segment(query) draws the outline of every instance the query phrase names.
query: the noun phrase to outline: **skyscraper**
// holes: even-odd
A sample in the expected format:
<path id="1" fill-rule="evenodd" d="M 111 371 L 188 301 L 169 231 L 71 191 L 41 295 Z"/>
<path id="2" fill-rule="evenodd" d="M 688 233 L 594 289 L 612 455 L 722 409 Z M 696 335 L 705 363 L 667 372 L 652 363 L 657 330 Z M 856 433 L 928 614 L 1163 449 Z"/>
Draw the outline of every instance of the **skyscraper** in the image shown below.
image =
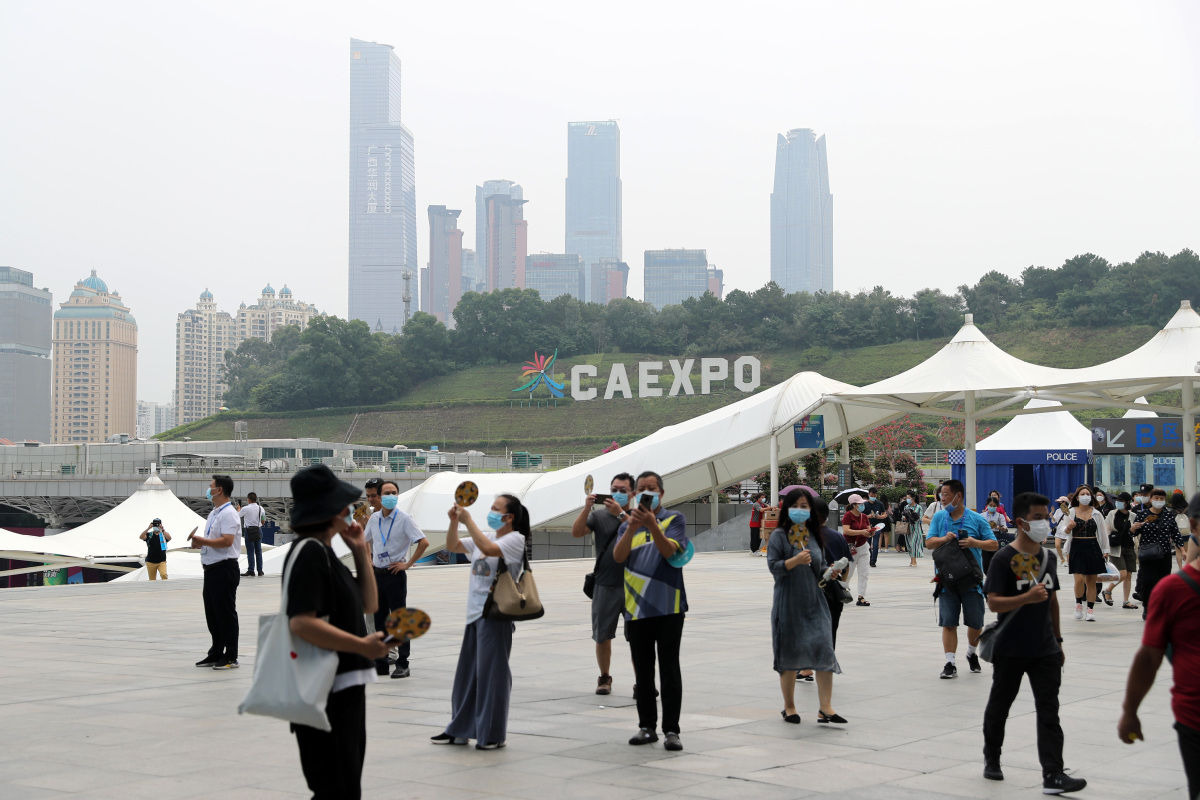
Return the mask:
<path id="1" fill-rule="evenodd" d="M 25 440 L 50 441 L 51 419 L 51 364 L 52 296 L 49 290 L 33 288 L 33 273 L 5 266 L 0 268 L 0 436 L 14 441 Z"/>
<path id="2" fill-rule="evenodd" d="M 490 180 L 476 187 L 476 286 L 480 291 L 492 291 L 505 288 L 524 288 L 524 273 L 527 250 L 527 224 L 523 218 L 523 187 L 509 180 Z"/>
<path id="3" fill-rule="evenodd" d="M 582 256 L 585 269 L 589 270 L 603 259 L 622 260 L 622 186 L 620 176 L 620 131 L 617 122 L 611 120 L 596 122 L 568 122 L 568 172 L 566 182 L 566 207 L 565 252 Z M 592 296 L 590 286 L 588 300 L 595 302 L 605 302 Z"/>
<path id="4" fill-rule="evenodd" d="M 453 328 L 453 311 L 462 295 L 463 277 L 463 251 L 462 246 L 463 232 L 458 228 L 457 221 L 462 211 L 447 208 L 443 205 L 430 205 L 428 209 L 430 232 L 429 245 L 430 251 L 429 262 L 422 279 L 422 310 L 433 315 L 444 324 Z"/>
<path id="5" fill-rule="evenodd" d="M 582 301 L 585 290 L 585 272 L 581 256 L 574 254 L 554 254 L 540 253 L 526 257 L 525 276 L 525 288 L 537 290 L 542 300 L 548 302 L 561 295 L 568 295 Z"/>
<path id="6" fill-rule="evenodd" d="M 137 342 L 137 325 L 118 293 L 109 291 L 105 282 L 92 270 L 90 276 L 78 282 L 69 298 L 53 315 L 53 396 L 52 441 L 56 443 L 101 442 L 116 434 L 134 434 L 136 430 Z"/>
<path id="7" fill-rule="evenodd" d="M 833 202 L 829 184 L 825 137 L 816 138 L 812 129 L 795 129 L 778 136 L 774 184 L 771 200 L 771 279 L 787 293 L 829 291 L 833 289 L 832 231 Z"/>
<path id="8" fill-rule="evenodd" d="M 603 305 L 607 305 L 612 300 L 627 297 L 628 264 L 615 258 L 603 258 L 598 262 L 591 265 L 588 269 L 590 283 L 589 288 L 588 301 Z"/>
<path id="9" fill-rule="evenodd" d="M 414 146 L 412 134 L 401 124 L 401 65 L 391 46 L 351 39 L 350 90 L 349 223 L 349 318 L 363 320 L 374 330 L 400 332 L 405 320 L 405 272 L 412 278 L 418 271 L 415 189 Z"/>
<path id="10" fill-rule="evenodd" d="M 667 305 L 678 305 L 690 297 L 702 297 L 709 288 L 710 275 L 706 252 L 702 249 L 666 249 L 662 250 L 647 250 L 644 254 L 644 300 L 660 310 Z"/>

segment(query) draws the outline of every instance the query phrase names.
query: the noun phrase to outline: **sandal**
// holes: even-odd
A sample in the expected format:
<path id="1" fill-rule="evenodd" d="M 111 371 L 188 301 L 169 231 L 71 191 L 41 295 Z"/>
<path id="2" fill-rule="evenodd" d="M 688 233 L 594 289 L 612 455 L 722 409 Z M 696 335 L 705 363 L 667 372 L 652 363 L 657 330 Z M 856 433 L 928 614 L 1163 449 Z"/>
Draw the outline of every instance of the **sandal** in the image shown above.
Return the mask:
<path id="1" fill-rule="evenodd" d="M 867 601 L 862 597 L 859 597 L 856 603 L 856 606 L 862 606 L 866 607 L 871 605 L 871 603 Z"/>
<path id="2" fill-rule="evenodd" d="M 801 724 L 801 717 L 796 713 L 788 715 L 785 709 L 780 712 L 781 716 L 785 722 L 793 724 Z"/>
<path id="3" fill-rule="evenodd" d="M 1137 610 L 1140 607 L 1137 605 L 1127 601 L 1123 603 L 1122 608 L 1125 609 Z"/>
<path id="4" fill-rule="evenodd" d="M 833 714 L 825 714 L 823 711 L 819 712 L 818 723 L 825 724 L 829 723 L 844 724 L 848 722 L 846 719 L 835 713 Z"/>
<path id="5" fill-rule="evenodd" d="M 1111 590 L 1102 592 L 1102 597 L 1105 604 L 1111 607 L 1114 605 L 1111 594 Z"/>

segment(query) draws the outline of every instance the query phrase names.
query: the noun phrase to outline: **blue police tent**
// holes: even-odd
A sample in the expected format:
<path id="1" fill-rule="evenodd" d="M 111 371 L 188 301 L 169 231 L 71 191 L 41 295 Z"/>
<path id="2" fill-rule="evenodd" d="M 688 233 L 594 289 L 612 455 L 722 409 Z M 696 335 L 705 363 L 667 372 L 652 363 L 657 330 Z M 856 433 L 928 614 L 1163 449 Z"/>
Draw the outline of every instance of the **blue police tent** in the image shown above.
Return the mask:
<path id="1" fill-rule="evenodd" d="M 1052 499 L 1069 494 L 1086 481 L 1091 444 L 1091 432 L 1067 411 L 1048 411 L 1017 416 L 995 433 L 980 441 L 976 448 L 976 461 L 978 496 L 982 503 L 992 489 L 999 491 L 1005 507 L 1011 514 L 1013 497 L 1022 492 L 1035 491 Z M 952 477 L 965 483 L 965 450 L 952 450 L 949 455 Z M 1060 407 L 1061 403 L 1034 398 L 1026 404 L 1026 409 Z"/>

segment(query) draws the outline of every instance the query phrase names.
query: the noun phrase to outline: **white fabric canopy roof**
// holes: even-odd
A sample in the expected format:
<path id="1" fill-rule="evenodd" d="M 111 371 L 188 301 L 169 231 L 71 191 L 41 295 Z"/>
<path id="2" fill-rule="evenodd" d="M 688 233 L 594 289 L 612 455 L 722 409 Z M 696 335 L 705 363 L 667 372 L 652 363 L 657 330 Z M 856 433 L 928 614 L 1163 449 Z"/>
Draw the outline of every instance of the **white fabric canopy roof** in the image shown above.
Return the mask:
<path id="1" fill-rule="evenodd" d="M 1059 410 L 1050 412 L 1023 414 L 1015 417 L 993 434 L 979 441 L 977 450 L 997 451 L 1018 450 L 1091 450 L 1091 432 L 1067 411 Z M 1034 398 L 1024 406 L 1027 411 L 1040 408 L 1061 408 L 1061 403 Z"/>
<path id="2" fill-rule="evenodd" d="M 1152 411 L 1150 411 L 1139 409 L 1130 409 L 1125 412 L 1122 418 L 1150 418 L 1157 417 L 1157 414 Z M 1148 401 L 1145 397 L 1139 397 L 1136 402 L 1143 405 L 1146 405 Z"/>

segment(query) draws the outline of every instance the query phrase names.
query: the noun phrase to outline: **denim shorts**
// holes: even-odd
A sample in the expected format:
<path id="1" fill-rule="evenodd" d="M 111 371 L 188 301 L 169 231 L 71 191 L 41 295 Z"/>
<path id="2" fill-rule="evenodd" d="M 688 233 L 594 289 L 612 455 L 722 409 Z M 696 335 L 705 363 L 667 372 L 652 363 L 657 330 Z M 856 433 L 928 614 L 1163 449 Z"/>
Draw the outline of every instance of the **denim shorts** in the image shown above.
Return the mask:
<path id="1" fill-rule="evenodd" d="M 984 597 L 976 587 L 960 594 L 957 590 L 943 587 L 938 599 L 939 617 L 939 626 L 946 628 L 955 628 L 959 626 L 960 610 L 963 623 L 969 628 L 978 630 L 984 628 Z"/>

